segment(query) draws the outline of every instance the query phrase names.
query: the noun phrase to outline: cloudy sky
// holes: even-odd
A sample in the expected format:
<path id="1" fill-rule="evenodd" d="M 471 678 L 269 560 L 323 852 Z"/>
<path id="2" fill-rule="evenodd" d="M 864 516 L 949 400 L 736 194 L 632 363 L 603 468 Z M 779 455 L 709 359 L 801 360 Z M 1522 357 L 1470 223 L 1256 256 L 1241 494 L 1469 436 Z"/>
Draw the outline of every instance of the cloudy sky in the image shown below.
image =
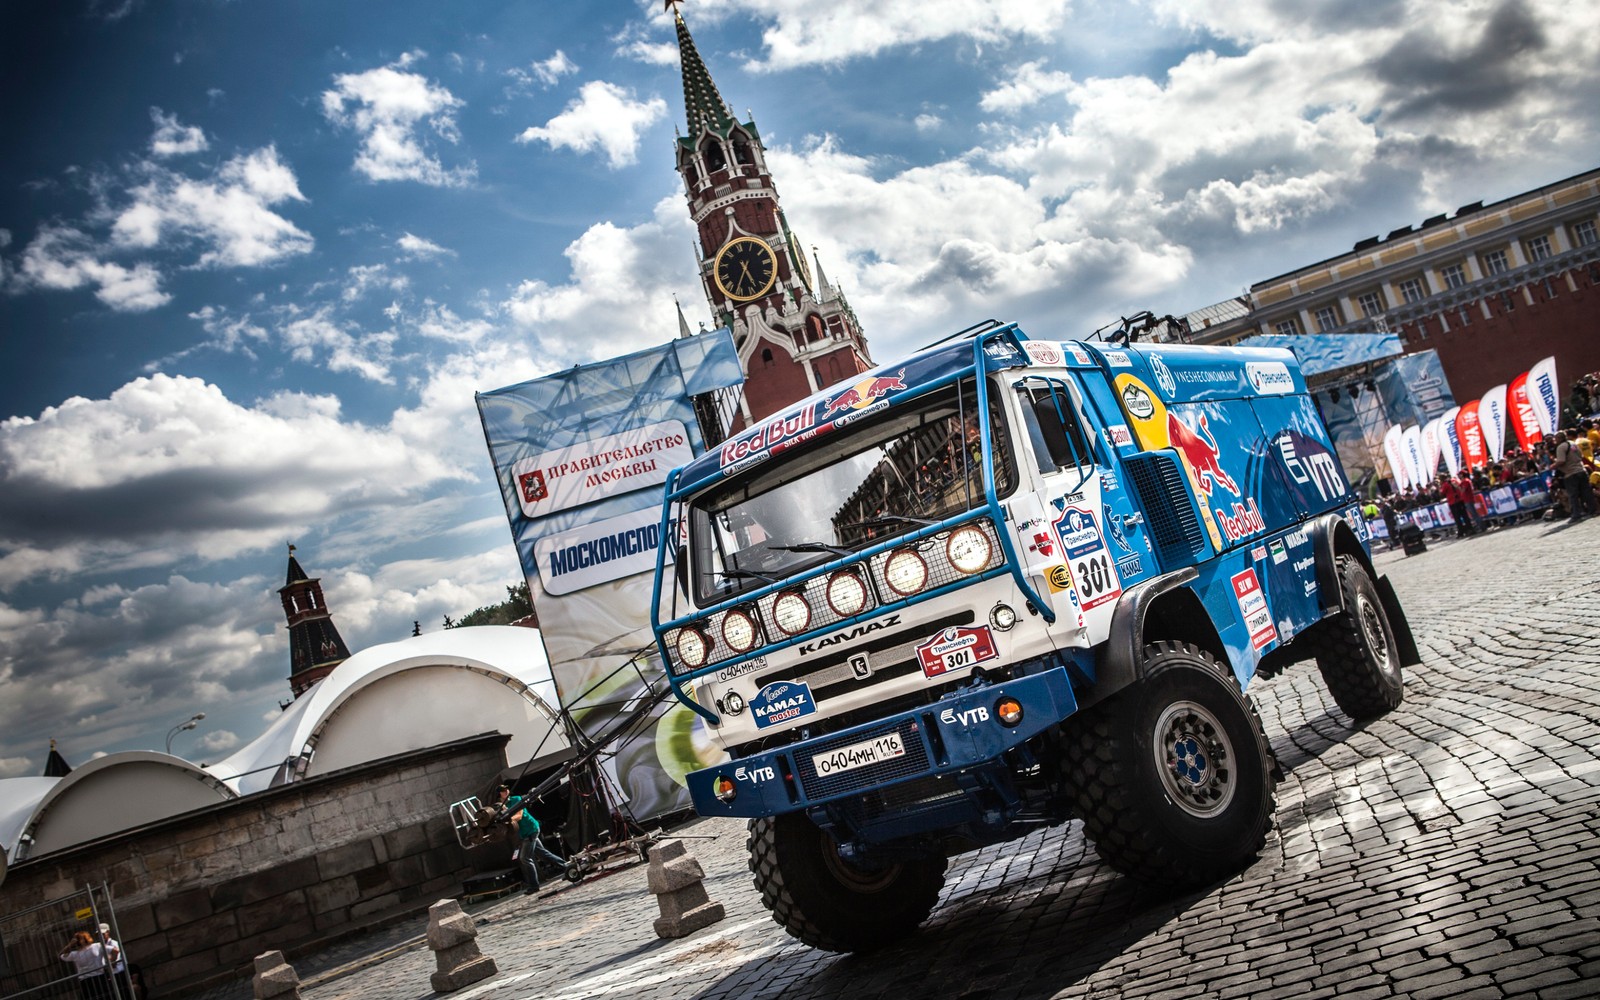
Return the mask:
<path id="1" fill-rule="evenodd" d="M 395 639 L 498 599 L 519 574 L 473 405 L 473 394 L 671 338 L 677 296 L 693 323 L 708 319 L 671 143 L 684 112 L 673 29 L 659 2 L 507 3 L 60 0 L 0 7 L 0 75 L 8 100 L 0 175 L 0 595 L 0 776 L 39 773 L 52 735 L 75 764 L 103 751 L 161 748 L 168 728 L 203 710 L 209 719 L 174 749 L 210 761 L 257 735 L 288 693 L 286 635 L 277 598 L 289 541 L 322 586 L 352 648 Z M 1600 165 L 1600 6 L 1540 0 L 927 0 L 691 0 L 683 12 L 726 100 L 760 125 L 788 217 L 850 297 L 880 360 L 988 316 L 1071 337 L 1138 310 L 1183 313 L 1237 294 L 1252 282 L 1345 251 L 1356 241 L 1480 199 L 1494 201 Z"/>

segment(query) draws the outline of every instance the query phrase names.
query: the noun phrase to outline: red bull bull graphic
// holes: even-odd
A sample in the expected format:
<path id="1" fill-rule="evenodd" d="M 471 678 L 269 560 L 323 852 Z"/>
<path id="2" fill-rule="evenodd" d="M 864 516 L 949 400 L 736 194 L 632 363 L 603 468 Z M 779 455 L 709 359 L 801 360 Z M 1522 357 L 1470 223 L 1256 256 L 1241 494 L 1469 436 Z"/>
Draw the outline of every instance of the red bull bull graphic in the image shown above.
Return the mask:
<path id="1" fill-rule="evenodd" d="M 905 389 L 903 368 L 896 375 L 868 378 L 856 383 L 826 402 L 821 417 L 825 421 L 838 414 L 867 408 L 890 392 Z"/>
<path id="2" fill-rule="evenodd" d="M 1193 472 L 1197 486 L 1209 499 L 1218 485 L 1237 497 L 1242 491 L 1220 464 L 1220 452 L 1209 429 L 1207 415 L 1201 413 L 1197 425 L 1197 430 L 1193 430 L 1172 412 L 1168 411 L 1168 433 L 1170 446 L 1181 453 Z"/>

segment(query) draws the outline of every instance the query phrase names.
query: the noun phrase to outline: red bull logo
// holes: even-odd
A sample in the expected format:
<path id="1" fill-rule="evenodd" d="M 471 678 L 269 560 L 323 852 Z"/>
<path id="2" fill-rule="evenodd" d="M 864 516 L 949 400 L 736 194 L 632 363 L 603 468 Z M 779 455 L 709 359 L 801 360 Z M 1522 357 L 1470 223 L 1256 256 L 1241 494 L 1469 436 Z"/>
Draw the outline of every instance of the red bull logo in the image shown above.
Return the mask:
<path id="1" fill-rule="evenodd" d="M 903 381 L 904 369 L 901 369 L 895 376 L 880 376 L 860 381 L 828 400 L 822 414 L 824 420 L 838 413 L 863 409 L 890 392 L 904 390 L 906 386 Z"/>
<path id="2" fill-rule="evenodd" d="M 1168 433 L 1171 446 L 1182 454 L 1196 477 L 1196 483 L 1209 499 L 1218 485 L 1236 496 L 1242 494 L 1237 485 L 1221 466 L 1219 450 L 1209 430 L 1207 414 L 1202 413 L 1197 424 L 1198 431 L 1192 430 L 1173 413 L 1168 411 Z"/>

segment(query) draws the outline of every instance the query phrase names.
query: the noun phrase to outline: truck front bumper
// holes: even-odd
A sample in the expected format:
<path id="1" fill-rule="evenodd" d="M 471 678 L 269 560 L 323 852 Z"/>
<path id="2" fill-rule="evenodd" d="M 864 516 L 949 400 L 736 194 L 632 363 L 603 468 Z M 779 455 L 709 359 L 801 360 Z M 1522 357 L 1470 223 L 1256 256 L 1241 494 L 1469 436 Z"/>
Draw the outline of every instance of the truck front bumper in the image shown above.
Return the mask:
<path id="1" fill-rule="evenodd" d="M 931 705 L 688 774 L 687 783 L 696 809 L 702 816 L 763 817 L 802 810 L 935 775 L 946 775 L 993 761 L 1006 752 L 1070 716 L 1078 708 L 1065 668 L 1057 667 L 1033 676 L 959 691 Z M 997 705 L 1008 698 L 1021 707 L 1021 717 L 1011 726 L 1001 721 Z"/>

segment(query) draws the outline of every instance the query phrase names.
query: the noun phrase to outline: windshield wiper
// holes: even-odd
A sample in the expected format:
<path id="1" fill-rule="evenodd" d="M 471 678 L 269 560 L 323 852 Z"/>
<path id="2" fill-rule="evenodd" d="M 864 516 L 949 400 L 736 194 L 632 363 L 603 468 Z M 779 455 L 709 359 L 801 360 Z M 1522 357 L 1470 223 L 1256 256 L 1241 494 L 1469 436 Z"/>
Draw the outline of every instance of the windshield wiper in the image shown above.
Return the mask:
<path id="1" fill-rule="evenodd" d="M 776 578 L 752 571 L 737 569 L 724 569 L 718 575 L 726 579 L 757 579 L 770 584 L 779 582 Z"/>
<path id="2" fill-rule="evenodd" d="M 933 520 L 902 515 L 888 514 L 856 522 L 839 525 L 843 528 L 880 527 L 896 524 L 910 524 L 925 527 L 939 523 Z"/>
<path id="3" fill-rule="evenodd" d="M 852 550 L 827 543 L 818 541 L 800 543 L 792 545 L 770 545 L 765 547 L 769 550 L 802 553 L 828 553 L 840 556 L 847 556 L 853 554 Z"/>

